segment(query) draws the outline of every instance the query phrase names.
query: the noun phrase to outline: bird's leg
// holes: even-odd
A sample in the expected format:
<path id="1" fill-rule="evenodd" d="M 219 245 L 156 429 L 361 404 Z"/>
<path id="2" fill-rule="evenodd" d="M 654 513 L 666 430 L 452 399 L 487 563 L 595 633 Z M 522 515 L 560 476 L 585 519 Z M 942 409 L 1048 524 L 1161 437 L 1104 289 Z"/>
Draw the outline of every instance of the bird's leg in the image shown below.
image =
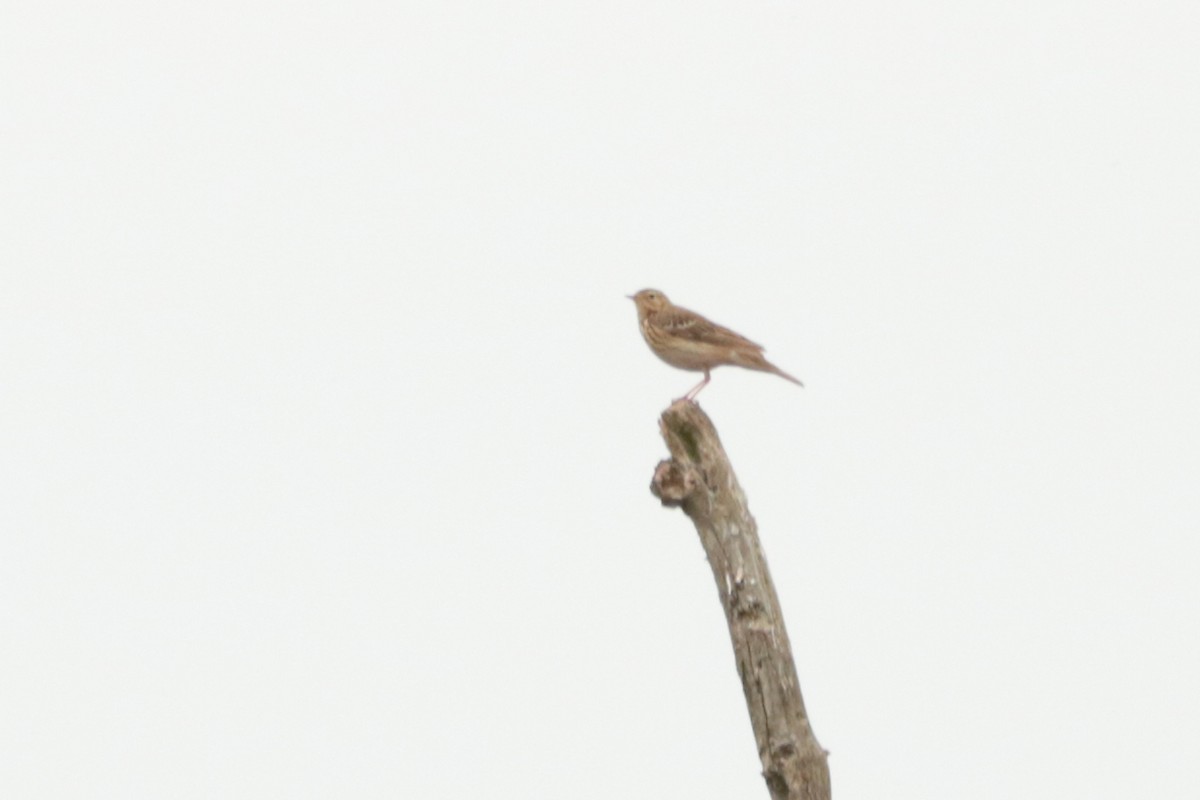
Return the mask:
<path id="1" fill-rule="evenodd" d="M 704 379 L 686 394 L 683 399 L 693 402 L 695 397 L 710 381 L 710 370 L 706 368 L 704 371 Z"/>

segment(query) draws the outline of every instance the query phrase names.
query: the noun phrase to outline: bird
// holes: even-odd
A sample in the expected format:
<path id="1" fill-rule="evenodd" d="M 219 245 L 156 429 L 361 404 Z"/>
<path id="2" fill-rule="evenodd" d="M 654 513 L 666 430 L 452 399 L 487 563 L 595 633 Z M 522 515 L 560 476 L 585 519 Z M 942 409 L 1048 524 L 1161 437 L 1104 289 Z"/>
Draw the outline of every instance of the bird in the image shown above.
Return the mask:
<path id="1" fill-rule="evenodd" d="M 636 304 L 641 334 L 653 353 L 670 366 L 689 371 L 703 371 L 704 379 L 679 400 L 694 401 L 695 397 L 711 380 L 710 371 L 720 365 L 730 365 L 775 374 L 802 387 L 802 382 L 769 362 L 763 355 L 764 348 L 735 332 L 711 321 L 696 312 L 674 305 L 660 290 L 644 289 L 627 297 Z"/>

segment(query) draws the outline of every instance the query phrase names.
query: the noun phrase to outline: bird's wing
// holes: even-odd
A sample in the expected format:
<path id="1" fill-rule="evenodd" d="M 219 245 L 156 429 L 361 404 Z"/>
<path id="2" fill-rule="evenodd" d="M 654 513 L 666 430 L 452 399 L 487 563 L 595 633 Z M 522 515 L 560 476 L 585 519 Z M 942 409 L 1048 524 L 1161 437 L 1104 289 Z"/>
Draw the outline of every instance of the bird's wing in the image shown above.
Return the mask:
<path id="1" fill-rule="evenodd" d="M 749 347 L 762 351 L 763 347 L 729 329 L 717 324 L 690 310 L 679 307 L 672 307 L 655 314 L 654 323 L 671 335 L 687 340 L 720 346 L 737 347 Z"/>

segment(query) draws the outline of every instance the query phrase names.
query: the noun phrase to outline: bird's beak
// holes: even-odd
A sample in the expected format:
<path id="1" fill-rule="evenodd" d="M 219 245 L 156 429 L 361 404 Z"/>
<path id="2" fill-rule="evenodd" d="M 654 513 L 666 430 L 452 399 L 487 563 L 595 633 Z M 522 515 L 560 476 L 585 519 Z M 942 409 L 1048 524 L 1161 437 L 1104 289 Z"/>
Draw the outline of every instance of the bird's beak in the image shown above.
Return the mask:
<path id="1" fill-rule="evenodd" d="M 636 300 L 635 295 L 627 295 L 625 296 L 627 299 Z"/>

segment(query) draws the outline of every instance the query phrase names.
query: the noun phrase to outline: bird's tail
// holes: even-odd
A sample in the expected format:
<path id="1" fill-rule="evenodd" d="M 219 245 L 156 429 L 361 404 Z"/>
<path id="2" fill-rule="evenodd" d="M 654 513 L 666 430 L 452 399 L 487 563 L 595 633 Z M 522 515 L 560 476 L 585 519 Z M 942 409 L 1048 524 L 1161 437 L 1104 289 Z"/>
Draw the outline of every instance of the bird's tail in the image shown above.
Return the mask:
<path id="1" fill-rule="evenodd" d="M 738 354 L 738 363 L 749 368 L 761 371 L 775 374 L 804 388 L 804 384 L 796 378 L 780 369 L 770 362 L 759 352 L 751 353 L 742 352 Z"/>
<path id="2" fill-rule="evenodd" d="M 769 371 L 785 379 L 794 383 L 803 388 L 804 384 L 796 378 L 775 366 L 768 363 Z"/>

